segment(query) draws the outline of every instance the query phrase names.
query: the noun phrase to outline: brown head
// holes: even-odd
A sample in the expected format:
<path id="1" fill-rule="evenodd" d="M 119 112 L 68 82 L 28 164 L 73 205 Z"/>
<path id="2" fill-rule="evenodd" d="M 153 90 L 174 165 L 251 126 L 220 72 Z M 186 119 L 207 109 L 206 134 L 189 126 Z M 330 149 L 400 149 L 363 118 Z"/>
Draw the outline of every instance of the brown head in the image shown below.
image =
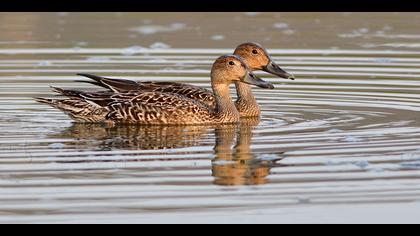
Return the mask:
<path id="1" fill-rule="evenodd" d="M 214 62 L 211 73 L 212 81 L 213 84 L 226 84 L 228 85 L 235 82 L 241 82 L 258 86 L 262 88 L 267 88 L 271 89 L 275 87 L 270 83 L 263 80 L 258 77 L 249 69 L 247 65 L 240 56 L 234 55 L 225 55 L 220 57 Z"/>
<path id="2" fill-rule="evenodd" d="M 271 57 L 265 49 L 265 48 L 257 43 L 249 42 L 238 45 L 233 54 L 240 56 L 251 70 L 262 70 L 282 78 L 294 80 L 295 79 L 293 75 L 287 72 L 282 69 L 273 61 Z"/>

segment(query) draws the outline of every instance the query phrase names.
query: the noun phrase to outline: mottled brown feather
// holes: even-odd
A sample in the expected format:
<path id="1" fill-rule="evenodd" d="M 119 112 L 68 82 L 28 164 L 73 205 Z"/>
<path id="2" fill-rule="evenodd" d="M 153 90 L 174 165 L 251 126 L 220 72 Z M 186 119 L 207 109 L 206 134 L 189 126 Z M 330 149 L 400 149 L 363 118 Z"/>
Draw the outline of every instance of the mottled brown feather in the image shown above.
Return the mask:
<path id="1" fill-rule="evenodd" d="M 140 81 L 136 82 L 129 80 L 108 78 L 89 74 L 78 74 L 80 75 L 94 80 L 95 82 L 86 81 L 86 82 L 96 84 L 116 92 L 122 92 L 135 90 L 138 91 L 148 91 L 179 94 L 203 103 L 214 109 L 216 106 L 216 100 L 212 91 L 196 86 L 172 82 L 162 82 Z M 264 47 L 257 43 L 251 42 L 239 44 L 233 54 L 241 56 L 247 65 L 252 70 L 263 70 L 272 59 Z M 237 109 L 242 117 L 255 117 L 260 115 L 260 108 L 256 99 L 253 95 L 251 85 L 238 82 L 235 83 L 237 91 L 238 98 L 235 103 Z M 253 50 L 258 53 L 254 55 Z M 93 93 L 91 96 L 95 96 Z"/>
<path id="2" fill-rule="evenodd" d="M 70 97 L 70 99 L 37 99 L 37 101 L 48 104 L 61 110 L 78 122 L 98 123 L 99 122 L 133 124 L 162 125 L 162 124 L 177 125 L 202 125 L 226 123 L 237 123 L 240 119 L 240 115 L 231 99 L 229 89 L 229 85 L 234 82 L 243 79 L 247 74 L 251 73 L 241 58 L 234 55 L 220 57 L 214 64 L 212 70 L 212 86 L 214 93 L 210 94 L 213 98 L 216 104 L 214 107 L 208 105 L 200 101 L 187 97 L 191 94 L 197 94 L 196 90 L 204 91 L 196 86 L 194 90 L 179 84 L 171 84 L 164 89 L 174 89 L 181 94 L 166 92 L 137 90 L 125 91 L 117 91 L 113 88 L 112 91 L 90 92 L 85 92 L 74 90 L 68 90 L 57 88 L 52 89 L 62 95 Z M 156 86 L 156 90 L 160 90 L 164 87 L 160 86 Z M 149 87 L 153 86 L 157 83 L 150 82 Z M 96 76 L 94 80 L 99 80 Z M 229 64 L 234 61 L 237 63 Z"/>

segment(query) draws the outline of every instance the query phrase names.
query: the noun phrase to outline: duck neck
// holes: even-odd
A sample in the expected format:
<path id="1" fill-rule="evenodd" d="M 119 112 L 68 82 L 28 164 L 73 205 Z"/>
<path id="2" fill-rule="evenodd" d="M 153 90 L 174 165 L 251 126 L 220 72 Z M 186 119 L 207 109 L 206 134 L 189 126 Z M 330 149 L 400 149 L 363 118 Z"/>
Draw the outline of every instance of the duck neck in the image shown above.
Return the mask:
<path id="1" fill-rule="evenodd" d="M 240 82 L 235 82 L 238 99 L 238 100 L 242 100 L 247 102 L 247 104 L 249 104 L 258 105 L 256 99 L 253 94 L 252 91 L 252 89 L 250 85 Z"/>
<path id="2" fill-rule="evenodd" d="M 230 93 L 229 85 L 227 84 L 212 84 L 213 91 L 216 99 L 216 107 L 215 112 L 220 116 L 228 116 L 236 119 L 240 117 L 239 113 L 236 108 L 235 104 L 233 102 Z"/>

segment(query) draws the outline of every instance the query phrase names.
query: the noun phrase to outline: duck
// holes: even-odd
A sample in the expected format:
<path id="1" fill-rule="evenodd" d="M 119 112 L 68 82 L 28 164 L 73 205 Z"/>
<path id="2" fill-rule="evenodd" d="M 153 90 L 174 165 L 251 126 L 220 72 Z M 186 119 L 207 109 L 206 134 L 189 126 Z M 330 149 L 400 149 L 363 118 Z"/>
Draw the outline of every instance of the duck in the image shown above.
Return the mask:
<path id="1" fill-rule="evenodd" d="M 133 91 L 147 91 L 171 93 L 178 94 L 198 101 L 210 107 L 215 108 L 216 104 L 215 96 L 212 91 L 194 85 L 172 82 L 140 81 L 136 82 L 131 80 L 108 78 L 91 74 L 79 73 L 78 75 L 89 78 L 93 81 L 82 81 L 106 88 L 109 91 L 104 91 L 85 93 L 82 95 L 94 100 L 104 99 L 103 98 L 116 92 Z M 261 70 L 285 79 L 296 80 L 292 74 L 287 72 L 277 65 L 264 47 L 258 43 L 252 42 L 247 42 L 241 44 L 236 47 L 233 54 L 240 56 L 252 71 L 256 71 Z M 252 86 L 238 81 L 235 83 L 237 95 L 237 99 L 235 102 L 236 107 L 242 117 L 255 117 L 260 116 L 261 112 L 260 107 L 255 97 L 252 92 Z M 71 91 L 66 92 L 71 94 Z"/>
<path id="2" fill-rule="evenodd" d="M 254 71 L 262 70 L 278 77 L 291 80 L 295 80 L 295 76 L 292 74 L 287 72 L 277 65 L 264 47 L 257 43 L 251 42 L 243 43 L 236 47 L 234 54 L 242 57 L 249 68 Z M 242 117 L 256 117 L 260 116 L 261 111 L 258 103 L 252 91 L 252 87 L 247 84 L 239 83 L 235 82 L 237 97 L 235 104 Z"/>
<path id="3" fill-rule="evenodd" d="M 64 112 L 77 122 L 88 123 L 131 124 L 158 125 L 194 125 L 227 124 L 236 123 L 240 122 L 240 114 L 235 105 L 230 95 L 230 90 L 229 86 L 233 83 L 240 82 L 258 86 L 265 89 L 272 89 L 275 87 L 270 83 L 263 80 L 254 74 L 240 56 L 232 54 L 219 57 L 213 64 L 211 71 L 211 86 L 216 104 L 215 108 L 210 107 L 201 102 L 191 98 L 174 93 L 169 93 L 154 91 L 147 91 L 147 92 L 136 90 L 115 92 L 110 96 L 105 99 L 99 99 L 99 102 L 84 95 L 84 93 L 73 89 L 71 93 L 63 89 L 53 87 L 53 90 L 61 94 L 70 97 L 67 99 L 57 99 L 37 98 L 36 101 L 47 104 Z"/>

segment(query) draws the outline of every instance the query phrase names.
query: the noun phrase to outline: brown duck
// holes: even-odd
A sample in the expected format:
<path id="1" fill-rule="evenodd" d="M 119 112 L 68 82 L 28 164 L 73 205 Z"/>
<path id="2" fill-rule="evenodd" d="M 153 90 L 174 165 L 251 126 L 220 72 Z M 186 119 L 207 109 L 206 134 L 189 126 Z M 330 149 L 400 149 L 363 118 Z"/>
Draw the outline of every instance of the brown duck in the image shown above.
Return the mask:
<path id="1" fill-rule="evenodd" d="M 85 93 L 82 95 L 96 101 L 102 100 L 116 92 L 133 91 L 147 91 L 179 94 L 203 103 L 213 108 L 216 108 L 216 100 L 213 92 L 197 86 L 186 84 L 171 82 L 163 82 L 141 81 L 137 82 L 129 80 L 108 78 L 87 74 L 77 74 L 95 80 L 93 81 L 83 81 L 109 89 L 108 91 Z M 241 56 L 244 61 L 252 71 L 258 70 L 262 70 L 275 75 L 279 77 L 294 80 L 294 76 L 281 69 L 272 59 L 266 50 L 260 45 L 256 43 L 243 43 L 235 49 L 234 54 Z M 242 117 L 252 117 L 260 115 L 260 108 L 252 92 L 251 86 L 247 84 L 239 82 L 235 82 L 238 98 L 235 104 Z M 66 90 L 68 94 L 73 92 L 70 90 Z"/>
<path id="2" fill-rule="evenodd" d="M 54 88 L 55 91 L 69 97 L 69 99 L 51 99 L 37 98 L 38 102 L 45 103 L 59 109 L 67 114 L 76 121 L 94 123 L 102 122 L 114 124 L 121 123 L 155 125 L 194 125 L 236 123 L 240 121 L 240 114 L 236 108 L 231 98 L 229 88 L 230 84 L 237 82 L 252 84 L 264 88 L 274 88 L 272 84 L 262 80 L 252 73 L 243 60 L 238 55 L 226 55 L 218 58 L 212 66 L 211 75 L 211 82 L 215 104 L 214 108 L 209 106 L 204 103 L 188 97 L 173 93 L 160 92 L 156 91 L 122 91 L 116 92 L 104 99 L 99 99 L 91 98 L 81 91 L 71 90 L 71 91 Z"/>

